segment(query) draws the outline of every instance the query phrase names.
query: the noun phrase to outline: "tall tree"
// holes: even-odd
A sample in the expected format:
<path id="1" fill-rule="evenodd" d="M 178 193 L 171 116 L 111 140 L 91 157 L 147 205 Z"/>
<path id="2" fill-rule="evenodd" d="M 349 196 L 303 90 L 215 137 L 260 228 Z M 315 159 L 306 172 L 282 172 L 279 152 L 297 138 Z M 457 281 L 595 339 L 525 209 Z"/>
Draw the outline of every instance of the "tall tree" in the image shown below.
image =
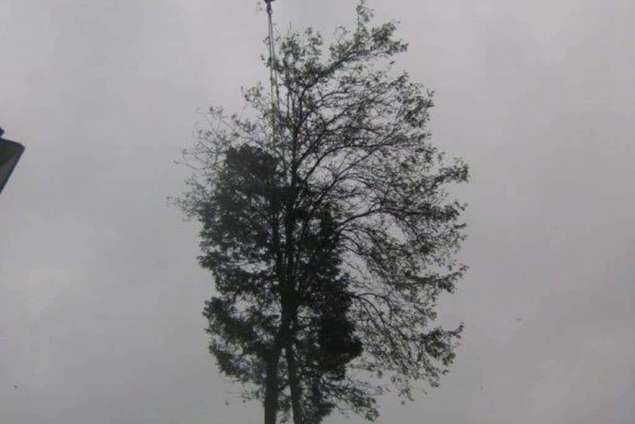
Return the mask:
<path id="1" fill-rule="evenodd" d="M 411 399 L 413 385 L 419 381 L 435 386 L 452 361 L 461 327 L 448 330 L 434 325 L 436 300 L 442 292 L 451 292 L 466 269 L 453 259 L 465 232 L 459 217 L 465 206 L 449 197 L 446 185 L 468 181 L 468 167 L 458 159 L 448 163 L 430 140 L 427 124 L 433 96 L 404 72 L 393 71 L 393 56 L 406 51 L 406 44 L 395 38 L 395 23 L 371 25 L 372 12 L 361 2 L 357 8 L 357 22 L 352 30 L 339 27 L 327 49 L 321 36 L 310 28 L 302 33 L 292 31 L 276 40 L 279 56 L 265 63 L 278 74 L 279 86 L 272 97 L 261 84 L 243 93 L 250 110 L 249 116 L 227 115 L 220 109 L 210 109 L 211 127 L 200 131 L 198 143 L 186 153 L 191 163 L 197 163 L 199 171 L 190 181 L 190 189 L 178 202 L 185 212 L 202 223 L 200 264 L 212 272 L 217 293 L 206 303 L 204 314 L 209 321 L 210 347 L 222 372 L 243 384 L 245 397 L 263 401 L 266 424 L 275 424 L 280 412 L 284 421 L 292 416 L 295 424 L 317 424 L 335 408 L 345 412 L 351 410 L 373 421 L 378 415 L 374 399 L 384 391 L 395 387 L 400 395 Z"/>

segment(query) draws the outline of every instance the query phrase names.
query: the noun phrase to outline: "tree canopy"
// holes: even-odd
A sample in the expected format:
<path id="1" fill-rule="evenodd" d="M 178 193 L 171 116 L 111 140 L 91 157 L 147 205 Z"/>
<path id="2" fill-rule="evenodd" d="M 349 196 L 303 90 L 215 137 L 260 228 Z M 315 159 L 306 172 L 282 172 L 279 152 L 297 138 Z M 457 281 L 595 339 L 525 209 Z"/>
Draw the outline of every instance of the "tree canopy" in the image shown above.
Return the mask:
<path id="1" fill-rule="evenodd" d="M 452 291 L 466 269 L 454 259 L 465 232 L 460 217 L 465 205 L 449 197 L 447 184 L 467 182 L 469 168 L 460 160 L 448 161 L 432 141 L 427 127 L 433 94 L 403 72 L 395 72 L 393 57 L 407 50 L 407 45 L 395 37 L 396 24 L 372 25 L 372 13 L 362 2 L 358 6 L 354 29 L 338 28 L 327 48 L 321 35 L 309 28 L 302 33 L 291 31 L 275 40 L 279 56 L 265 61 L 278 78 L 272 94 L 262 84 L 244 91 L 248 113 L 228 115 L 220 108 L 210 108 L 210 127 L 200 131 L 196 145 L 184 153 L 199 169 L 179 203 L 185 212 L 202 223 L 200 264 L 212 272 L 216 291 L 203 310 L 209 322 L 210 349 L 223 373 L 243 384 L 245 397 L 263 400 L 266 424 L 275 424 L 279 412 L 285 420 L 292 416 L 295 423 L 319 423 L 335 408 L 358 413 L 370 420 L 377 418 L 376 396 L 391 388 L 409 399 L 417 381 L 435 386 L 454 358 L 454 350 L 462 328 L 445 329 L 435 325 L 437 296 Z"/>

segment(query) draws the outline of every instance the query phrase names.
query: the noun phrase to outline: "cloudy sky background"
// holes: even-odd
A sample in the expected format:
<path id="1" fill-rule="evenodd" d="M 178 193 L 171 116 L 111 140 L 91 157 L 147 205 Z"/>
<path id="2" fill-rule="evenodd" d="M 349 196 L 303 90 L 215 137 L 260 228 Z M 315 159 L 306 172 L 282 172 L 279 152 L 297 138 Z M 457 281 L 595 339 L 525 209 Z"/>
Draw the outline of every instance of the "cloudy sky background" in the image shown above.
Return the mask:
<path id="1" fill-rule="evenodd" d="M 5 0 L 0 3 L 0 123 L 9 138 L 25 143 L 27 150 L 0 200 L 0 422 L 22 424 L 261 423 L 260 405 L 240 403 L 238 389 L 219 376 L 207 349 L 201 307 L 211 292 L 210 277 L 197 266 L 196 226 L 167 204 L 166 197 L 182 193 L 189 170 L 172 163 L 193 140 L 193 129 L 209 104 L 241 110 L 239 88 L 267 78 L 259 59 L 266 22 L 256 0 L 225 1 L 213 0 Z M 450 154 L 464 157 L 472 165 L 472 183 L 456 191 L 469 202 L 469 237 L 461 255 L 471 270 L 455 294 L 442 300 L 442 320 L 449 323 L 466 322 L 466 333 L 455 365 L 440 387 L 404 406 L 390 397 L 383 399 L 380 422 L 454 424 L 632 423 L 635 412 L 635 185 L 635 48 L 635 4 L 630 0 L 540 0 L 529 2 L 498 0 L 369 0 L 379 20 L 400 19 L 400 34 L 411 46 L 398 64 L 437 93 L 431 124 L 434 141 Z M 314 25 L 328 34 L 336 25 L 352 23 L 354 1 L 280 0 L 274 3 L 279 27 Z M 325 423 L 361 423 L 333 415 Z"/>

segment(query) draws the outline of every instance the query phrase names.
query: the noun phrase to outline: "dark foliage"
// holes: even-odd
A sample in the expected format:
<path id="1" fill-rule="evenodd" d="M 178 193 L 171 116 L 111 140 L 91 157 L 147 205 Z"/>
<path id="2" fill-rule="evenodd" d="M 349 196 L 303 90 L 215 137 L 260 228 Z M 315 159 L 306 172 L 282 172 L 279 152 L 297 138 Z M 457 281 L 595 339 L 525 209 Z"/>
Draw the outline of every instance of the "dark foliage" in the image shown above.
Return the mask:
<path id="1" fill-rule="evenodd" d="M 318 423 L 335 408 L 358 413 L 371 420 L 376 418 L 375 396 L 392 387 L 409 399 L 413 382 L 422 381 L 434 386 L 453 360 L 455 343 L 462 329 L 447 330 L 433 325 L 438 294 L 451 291 L 465 270 L 452 259 L 463 237 L 463 224 L 458 221 L 464 205 L 448 198 L 445 185 L 467 181 L 467 167 L 460 160 L 449 163 L 431 142 L 426 126 L 432 95 L 405 73 L 392 72 L 392 56 L 406 50 L 406 44 L 394 38 L 395 24 L 370 26 L 371 14 L 362 2 L 357 10 L 357 24 L 352 32 L 341 27 L 326 50 L 321 37 L 310 29 L 301 34 L 292 32 L 276 41 L 280 56 L 272 65 L 279 76 L 279 93 L 272 99 L 261 85 L 246 91 L 245 97 L 253 116 L 226 116 L 221 109 L 211 109 L 212 127 L 201 131 L 198 145 L 186 152 L 190 163 L 198 165 L 199 173 L 190 181 L 191 189 L 179 202 L 182 209 L 202 223 L 200 264 L 213 273 L 216 292 L 203 311 L 209 321 L 210 347 L 222 372 L 244 384 L 246 397 L 261 399 L 265 406 L 265 423 L 274 424 L 278 411 L 298 423 Z"/>

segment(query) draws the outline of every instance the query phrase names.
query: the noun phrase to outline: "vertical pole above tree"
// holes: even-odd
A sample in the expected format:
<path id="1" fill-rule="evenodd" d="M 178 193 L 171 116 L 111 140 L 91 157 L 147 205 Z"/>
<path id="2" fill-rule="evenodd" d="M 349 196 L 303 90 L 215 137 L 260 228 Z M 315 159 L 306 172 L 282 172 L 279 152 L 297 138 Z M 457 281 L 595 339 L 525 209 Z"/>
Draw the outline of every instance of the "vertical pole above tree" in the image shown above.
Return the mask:
<path id="1" fill-rule="evenodd" d="M 278 350 L 270 355 L 267 365 L 266 376 L 264 400 L 264 424 L 276 424 L 279 406 L 279 391 L 278 368 L 281 350 Z M 273 12 L 271 4 L 274 0 L 264 0 L 266 4 L 266 8 L 268 19 L 268 39 L 270 82 L 271 108 L 271 130 L 272 144 L 277 144 L 277 113 L 278 108 L 277 93 L 277 79 L 275 67 L 275 45 L 273 23 Z"/>
<path id="2" fill-rule="evenodd" d="M 275 68 L 275 63 L 276 59 L 275 52 L 275 44 L 273 24 L 273 11 L 271 3 L 276 0 L 264 0 L 266 4 L 266 9 L 268 17 L 268 44 L 269 56 L 270 78 L 270 85 L 272 108 L 271 120 L 272 130 L 272 138 L 275 145 L 277 138 L 277 125 L 276 123 L 279 104 L 278 87 L 277 74 Z"/>

